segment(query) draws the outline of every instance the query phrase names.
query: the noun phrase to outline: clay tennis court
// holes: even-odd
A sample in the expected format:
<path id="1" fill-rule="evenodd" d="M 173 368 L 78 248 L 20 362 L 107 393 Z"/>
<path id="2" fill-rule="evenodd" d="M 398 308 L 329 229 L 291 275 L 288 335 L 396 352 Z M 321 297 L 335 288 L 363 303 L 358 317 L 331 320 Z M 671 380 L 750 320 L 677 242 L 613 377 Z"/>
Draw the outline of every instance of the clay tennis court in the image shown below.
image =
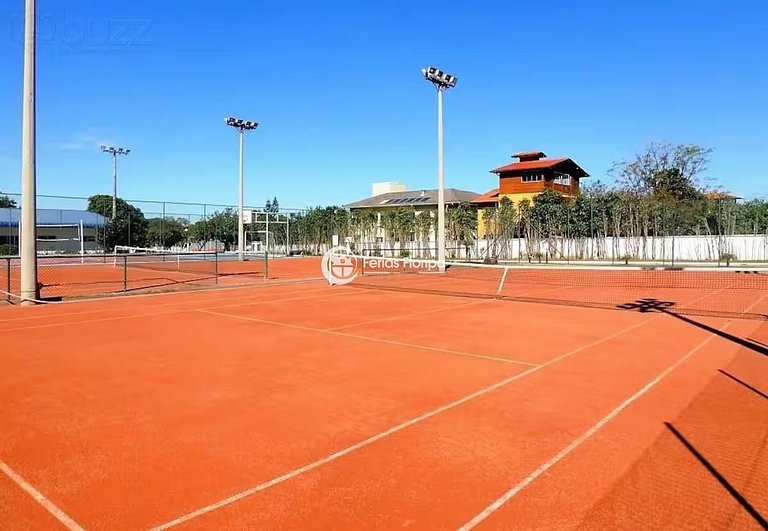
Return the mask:
<path id="1" fill-rule="evenodd" d="M 308 269 L 300 259 L 282 262 L 270 273 L 263 256 L 245 261 L 237 261 L 235 256 L 222 253 L 188 252 L 154 256 L 138 255 L 95 255 L 82 257 L 50 256 L 40 258 L 38 276 L 41 287 L 40 293 L 43 298 L 69 298 L 101 296 L 129 293 L 145 293 L 149 291 L 168 291 L 248 284 L 268 277 L 272 280 L 301 277 L 307 274 Z M 0 291 L 18 294 L 20 282 L 20 260 L 16 258 L 2 258 L 0 262 Z M 12 297 L 7 297 L 7 302 L 13 302 Z"/>
<path id="2" fill-rule="evenodd" d="M 318 261 L 304 260 L 274 266 L 283 278 L 235 288 L 145 295 L 26 308 L 0 307 L 2 363 L 0 374 L 0 518 L 4 529 L 571 529 L 706 528 L 761 529 L 768 511 L 768 324 L 755 316 L 764 310 L 768 293 L 755 283 L 740 291 L 720 282 L 678 286 L 661 282 L 652 292 L 633 286 L 622 309 L 525 302 L 525 298 L 567 297 L 564 285 L 509 281 L 504 295 L 521 299 L 455 297 L 468 281 L 455 278 L 441 294 L 377 288 L 365 283 L 333 287 L 318 279 Z M 619 288 L 584 273 L 594 284 L 577 288 L 590 298 L 605 300 Z M 733 311 L 729 316 L 675 314 L 656 302 Z M 390 287 L 422 282 L 431 287 L 432 279 L 409 277 Z"/>

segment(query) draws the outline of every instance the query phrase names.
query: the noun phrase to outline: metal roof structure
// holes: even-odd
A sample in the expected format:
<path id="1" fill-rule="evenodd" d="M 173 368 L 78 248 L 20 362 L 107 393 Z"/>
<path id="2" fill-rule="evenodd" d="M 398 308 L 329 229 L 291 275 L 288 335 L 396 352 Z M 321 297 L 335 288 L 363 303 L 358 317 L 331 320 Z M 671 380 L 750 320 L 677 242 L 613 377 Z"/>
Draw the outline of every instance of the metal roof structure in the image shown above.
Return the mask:
<path id="1" fill-rule="evenodd" d="M 416 207 L 437 205 L 438 195 L 437 189 L 422 190 L 395 192 L 391 192 L 379 195 L 358 201 L 345 205 L 345 207 L 350 209 L 399 207 L 412 206 Z M 465 202 L 470 202 L 478 197 L 478 193 L 469 191 L 447 188 L 445 191 L 445 202 L 447 205 Z"/>
<path id="2" fill-rule="evenodd" d="M 104 216 L 92 212 L 79 210 L 53 209 L 37 209 L 37 226 L 67 226 L 78 225 L 82 222 L 84 227 L 88 228 L 92 228 L 104 226 L 107 220 Z M 0 208 L 0 227 L 18 227 L 21 213 L 20 208 Z"/>

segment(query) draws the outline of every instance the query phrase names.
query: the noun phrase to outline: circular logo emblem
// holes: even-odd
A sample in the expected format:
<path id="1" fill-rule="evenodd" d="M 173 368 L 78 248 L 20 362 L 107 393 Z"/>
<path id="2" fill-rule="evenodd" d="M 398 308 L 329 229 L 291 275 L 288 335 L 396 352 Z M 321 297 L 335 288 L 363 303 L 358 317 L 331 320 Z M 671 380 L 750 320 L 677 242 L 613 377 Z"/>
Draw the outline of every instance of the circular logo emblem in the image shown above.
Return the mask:
<path id="1" fill-rule="evenodd" d="M 335 246 L 328 250 L 323 256 L 321 264 L 322 273 L 328 282 L 332 284 L 342 285 L 350 283 L 357 277 L 358 271 L 358 260 L 356 256 L 350 253 L 349 249 L 344 246 Z"/>

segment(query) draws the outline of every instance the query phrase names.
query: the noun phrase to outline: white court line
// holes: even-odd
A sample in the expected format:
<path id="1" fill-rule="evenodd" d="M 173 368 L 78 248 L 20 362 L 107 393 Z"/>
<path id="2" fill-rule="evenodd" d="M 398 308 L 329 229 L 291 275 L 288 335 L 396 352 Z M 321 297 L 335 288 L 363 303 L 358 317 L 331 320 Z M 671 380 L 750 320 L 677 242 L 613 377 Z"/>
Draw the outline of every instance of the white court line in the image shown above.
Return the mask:
<path id="1" fill-rule="evenodd" d="M 529 475 L 506 492 L 468 522 L 459 528 L 459 531 L 469 531 L 482 522 L 530 484 L 567 456 L 622 412 L 645 394 L 704 347 L 718 336 L 710 335 L 690 350 L 681 358 L 660 373 L 656 377 L 610 412 L 595 424 L 580 435 L 549 460 L 541 465 Z M 730 320 L 718 329 L 723 331 L 734 321 Z M 745 311 L 749 311 L 761 301 L 756 301 Z"/>
<path id="2" fill-rule="evenodd" d="M 286 285 L 295 285 L 315 283 L 326 280 L 321 277 L 298 277 L 296 278 L 289 278 L 272 280 L 268 279 L 254 282 L 235 284 L 217 285 L 191 290 L 168 291 L 149 293 L 142 293 L 124 294 L 124 292 L 109 293 L 98 296 L 94 296 L 64 300 L 47 305 L 69 305 L 110 300 L 116 300 L 166 296 L 184 295 L 241 289 L 260 289 Z M 15 297 L 18 295 L 10 294 Z"/>
<path id="3" fill-rule="evenodd" d="M 52 317 L 74 316 L 117 311 L 123 311 L 130 308 L 119 307 L 117 308 L 101 308 L 76 312 L 35 314 L 18 317 L 0 319 L 0 323 L 19 321 L 44 319 Z M 231 301 L 245 299 L 254 297 L 254 293 L 248 293 L 243 295 L 212 298 L 203 300 L 193 299 L 183 301 L 165 302 L 161 304 L 154 304 L 153 307 L 162 307 L 186 304 L 197 304 L 221 301 Z M 91 302 L 102 301 L 106 302 L 140 297 L 144 297 L 156 295 L 174 295 L 183 294 L 190 295 L 194 293 L 229 290 L 234 288 L 227 287 L 219 290 L 200 290 L 192 292 L 169 292 L 128 296 L 108 297 L 104 297 L 93 299 L 73 301 L 68 302 Z M 319 293 L 323 288 L 318 289 L 303 289 L 289 292 L 285 294 L 310 293 Z M 273 302 L 271 301 L 260 301 L 263 302 Z"/>
<path id="4" fill-rule="evenodd" d="M 84 528 L 82 527 L 22 477 L 3 461 L 0 461 L 0 470 L 51 514 L 70 531 L 84 531 Z"/>
<path id="5" fill-rule="evenodd" d="M 325 334 L 377 343 L 387 344 L 430 351 L 447 354 L 519 365 L 534 367 L 538 367 L 539 364 L 499 357 L 441 348 L 409 343 L 386 339 L 339 332 L 332 330 L 309 327 L 301 325 L 268 320 L 247 316 L 211 311 L 201 308 L 198 312 L 233 319 L 242 320 L 283 327 L 299 330 Z"/>
<path id="6" fill-rule="evenodd" d="M 414 425 L 496 390 L 555 363 L 583 351 L 611 340 L 660 317 L 660 315 L 655 315 L 586 345 L 567 352 L 543 364 L 529 369 L 506 379 L 397 425 L 391 428 L 325 457 L 317 460 L 229 497 L 186 514 L 152 529 L 151 531 L 160 531 L 171 528 L 198 517 L 234 503 L 245 498 L 291 479 L 344 456 Z"/>
<path id="7" fill-rule="evenodd" d="M 116 321 L 118 320 L 171 315 L 205 310 L 205 308 L 190 308 L 186 307 L 182 308 L 159 312 L 148 312 L 128 315 L 108 317 L 94 319 L 80 320 L 74 323 L 70 321 L 58 323 L 52 323 L 0 329 L 0 334 L 11 331 L 49 328 L 61 326 L 77 326 L 84 324 L 99 322 Z M 292 297 L 281 299 L 273 299 L 269 301 L 261 301 L 262 303 L 271 302 L 281 302 L 342 295 L 345 293 L 340 293 L 333 295 L 323 294 L 315 296 L 299 297 Z M 236 304 L 221 306 L 214 306 L 211 308 L 237 307 L 258 304 L 258 302 L 242 302 Z M 52 314 L 48 317 L 55 317 L 57 314 Z M 310 293 L 317 293 L 313 289 Z M 198 303 L 201 301 L 193 301 Z"/>
<path id="8" fill-rule="evenodd" d="M 400 314 L 393 316 L 365 321 L 324 329 L 326 331 L 337 331 L 349 328 L 382 322 L 408 318 L 433 313 L 437 313 L 442 311 L 451 310 L 492 302 L 492 299 L 478 300 L 468 303 L 457 305 L 451 305 L 422 311 Z"/>

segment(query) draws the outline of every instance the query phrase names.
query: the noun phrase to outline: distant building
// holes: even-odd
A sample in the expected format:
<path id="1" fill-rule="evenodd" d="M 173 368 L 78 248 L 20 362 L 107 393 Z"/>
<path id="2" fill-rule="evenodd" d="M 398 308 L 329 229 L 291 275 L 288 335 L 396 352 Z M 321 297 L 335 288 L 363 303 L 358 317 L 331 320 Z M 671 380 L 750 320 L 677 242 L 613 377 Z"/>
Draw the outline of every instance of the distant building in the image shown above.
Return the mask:
<path id="1" fill-rule="evenodd" d="M 368 212 L 375 215 L 375 228 L 372 233 L 356 241 L 362 250 L 374 248 L 389 248 L 398 252 L 407 250 L 425 257 L 426 249 L 417 250 L 416 246 L 420 245 L 434 250 L 436 238 L 433 230 L 425 240 L 414 237 L 412 241 L 396 243 L 388 240 L 383 221 L 388 213 L 403 209 L 413 209 L 416 216 L 430 215 L 437 210 L 438 198 L 438 190 L 432 189 L 409 191 L 401 183 L 377 183 L 373 188 L 374 196 L 345 205 L 351 212 Z M 444 190 L 444 201 L 447 208 L 464 203 L 471 203 L 479 195 L 475 192 L 449 188 Z M 375 193 L 383 190 L 389 190 L 383 193 Z"/>
<path id="2" fill-rule="evenodd" d="M 87 211 L 50 209 L 37 209 L 37 242 L 38 252 L 45 253 L 70 252 L 76 253 L 81 250 L 81 238 L 84 251 L 91 251 L 98 250 L 97 238 L 98 230 L 105 225 L 106 219 L 101 215 Z M 5 244 L 17 249 L 19 245 L 20 208 L 0 208 L 0 245 Z"/>
<path id="3" fill-rule="evenodd" d="M 517 153 L 511 157 L 518 159 L 516 162 L 495 168 L 490 172 L 497 174 L 499 178 L 499 186 L 476 198 L 473 202 L 480 209 L 478 213 L 478 229 L 479 237 L 483 237 L 485 230 L 482 219 L 482 210 L 496 207 L 502 198 L 507 198 L 514 203 L 518 203 L 524 200 L 532 200 L 547 189 L 551 189 L 568 198 L 574 198 L 579 195 L 581 179 L 590 175 L 570 158 L 547 158 L 545 153 L 538 151 L 525 152 Z"/>
<path id="4" fill-rule="evenodd" d="M 438 189 L 426 189 L 428 190 L 406 191 L 408 190 L 395 191 L 379 194 L 369 198 L 351 203 L 345 206 L 352 211 L 364 209 L 370 209 L 381 211 L 396 208 L 413 207 L 417 209 L 435 209 L 438 202 Z M 459 204 L 465 202 L 472 202 L 479 195 L 475 192 L 449 188 L 444 190 L 444 199 L 447 206 Z"/>
<path id="5" fill-rule="evenodd" d="M 407 187 L 405 184 L 396 182 L 382 182 L 378 183 L 372 183 L 372 191 L 371 195 L 372 197 L 392 192 L 400 192 L 407 191 Z"/>

